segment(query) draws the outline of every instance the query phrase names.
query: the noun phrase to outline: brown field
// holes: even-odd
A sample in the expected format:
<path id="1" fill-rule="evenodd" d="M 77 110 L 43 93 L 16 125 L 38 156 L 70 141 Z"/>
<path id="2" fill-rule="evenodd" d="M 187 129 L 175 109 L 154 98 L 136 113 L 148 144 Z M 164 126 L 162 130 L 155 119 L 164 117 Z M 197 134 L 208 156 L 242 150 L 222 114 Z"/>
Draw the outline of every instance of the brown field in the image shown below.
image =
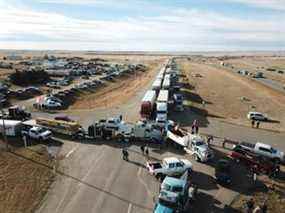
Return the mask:
<path id="1" fill-rule="evenodd" d="M 33 213 L 40 204 L 54 179 L 54 175 L 51 169 L 50 169 L 43 165 L 52 165 L 48 163 L 46 156 L 24 149 L 20 149 L 15 152 L 19 155 L 25 156 L 27 159 L 20 157 L 14 154 L 5 151 L 0 152 L 0 212 L 11 213 L 21 212 L 24 213 Z M 41 164 L 36 163 L 32 161 L 40 162 Z M 34 161 L 27 160 L 31 159 Z"/>
<path id="2" fill-rule="evenodd" d="M 272 121 L 261 124 L 260 128 L 279 130 L 285 131 L 285 96 L 277 92 L 249 79 L 247 79 L 228 71 L 208 65 L 189 61 L 185 59 L 181 59 L 179 62 L 183 72 L 189 80 L 190 85 L 194 86 L 194 89 L 188 89 L 186 93 L 193 106 L 205 110 L 207 114 L 222 120 L 232 122 L 237 124 L 250 126 L 250 122 L 246 118 L 248 111 L 252 111 L 252 106 L 254 106 L 256 111 L 259 111 L 267 114 Z M 206 103 L 205 109 L 202 104 L 202 103 L 203 99 Z M 194 77 L 198 72 L 202 77 Z M 241 100 L 243 96 L 245 99 Z"/>

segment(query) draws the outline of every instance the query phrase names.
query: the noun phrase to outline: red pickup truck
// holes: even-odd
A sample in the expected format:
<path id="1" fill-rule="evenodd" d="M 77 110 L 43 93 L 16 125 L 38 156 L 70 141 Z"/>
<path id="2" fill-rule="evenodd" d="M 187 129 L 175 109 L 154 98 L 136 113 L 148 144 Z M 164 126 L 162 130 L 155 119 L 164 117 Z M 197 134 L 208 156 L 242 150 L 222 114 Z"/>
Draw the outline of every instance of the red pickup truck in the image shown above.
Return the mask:
<path id="1" fill-rule="evenodd" d="M 265 159 L 265 158 L 246 151 L 237 149 L 236 150 L 234 149 L 228 156 L 237 162 L 240 162 L 244 164 L 252 170 L 253 172 L 267 174 L 269 175 L 274 173 L 277 169 L 277 172 L 279 167 L 276 163 L 273 162 L 269 159 Z"/>

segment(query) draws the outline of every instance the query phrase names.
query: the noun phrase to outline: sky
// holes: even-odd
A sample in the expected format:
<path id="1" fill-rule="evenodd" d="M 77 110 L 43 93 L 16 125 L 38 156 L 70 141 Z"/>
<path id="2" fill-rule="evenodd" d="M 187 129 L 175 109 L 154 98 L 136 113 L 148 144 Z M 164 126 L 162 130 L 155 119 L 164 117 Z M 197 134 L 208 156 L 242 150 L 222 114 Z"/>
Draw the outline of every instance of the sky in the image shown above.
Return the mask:
<path id="1" fill-rule="evenodd" d="M 285 50 L 285 0 L 0 0 L 0 49 L 70 50 L 111 51 L 242 51 Z"/>

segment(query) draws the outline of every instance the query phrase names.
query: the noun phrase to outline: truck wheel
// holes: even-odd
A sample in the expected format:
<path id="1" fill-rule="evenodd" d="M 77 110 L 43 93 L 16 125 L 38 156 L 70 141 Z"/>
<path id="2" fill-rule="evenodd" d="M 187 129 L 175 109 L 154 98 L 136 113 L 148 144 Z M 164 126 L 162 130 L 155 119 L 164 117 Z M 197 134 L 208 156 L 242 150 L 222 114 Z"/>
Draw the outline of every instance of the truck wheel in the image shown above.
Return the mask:
<path id="1" fill-rule="evenodd" d="M 280 163 L 280 159 L 278 158 L 274 158 L 273 161 L 275 164 L 279 164 Z"/>
<path id="2" fill-rule="evenodd" d="M 156 179 L 160 181 L 163 182 L 161 181 L 165 178 L 163 178 L 163 174 L 159 173 L 154 177 L 158 178 Z"/>
<path id="3" fill-rule="evenodd" d="M 194 155 L 195 161 L 200 162 L 200 159 L 197 154 Z"/>

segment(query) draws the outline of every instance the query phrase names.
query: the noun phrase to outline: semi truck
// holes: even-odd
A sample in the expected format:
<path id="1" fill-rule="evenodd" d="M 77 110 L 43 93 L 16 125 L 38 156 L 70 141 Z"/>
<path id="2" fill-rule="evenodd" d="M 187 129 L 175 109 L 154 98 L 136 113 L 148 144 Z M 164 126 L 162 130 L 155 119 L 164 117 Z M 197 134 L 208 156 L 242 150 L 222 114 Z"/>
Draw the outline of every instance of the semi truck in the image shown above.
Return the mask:
<path id="1" fill-rule="evenodd" d="M 156 129 L 154 125 L 153 124 L 146 121 L 138 121 L 138 122 L 134 124 L 125 122 L 115 118 L 109 118 L 109 119 L 97 121 L 93 125 L 89 126 L 88 131 L 88 135 L 93 138 L 114 139 L 123 137 L 124 139 L 131 140 L 141 140 L 150 141 L 152 140 L 161 141 L 162 137 L 162 134 L 160 130 Z"/>
<path id="2" fill-rule="evenodd" d="M 162 86 L 162 89 L 167 90 L 171 89 L 170 88 L 170 78 L 164 78 Z"/>
<path id="3" fill-rule="evenodd" d="M 167 109 L 169 97 L 169 91 L 167 90 L 160 90 L 157 98 L 156 105 L 156 123 L 163 126 L 165 125 L 167 121 L 167 117 L 168 109 Z"/>
<path id="4" fill-rule="evenodd" d="M 156 78 L 152 85 L 152 90 L 156 91 L 156 93 L 157 95 L 160 89 L 161 89 L 163 78 L 157 77 L 159 78 Z"/>
<path id="5" fill-rule="evenodd" d="M 155 103 L 156 97 L 156 92 L 153 90 L 148 90 L 144 96 L 141 103 L 141 108 L 140 113 L 142 118 L 149 119 L 152 117 L 154 110 Z"/>
<path id="6" fill-rule="evenodd" d="M 191 134 L 187 131 L 182 129 L 177 126 L 173 126 L 175 127 L 169 127 L 168 131 L 167 132 L 167 137 L 169 141 L 177 147 L 184 149 L 186 152 L 194 156 L 195 160 L 201 162 L 206 162 L 213 158 L 214 157 L 214 153 L 207 144 L 204 139 L 201 135 Z"/>
<path id="7" fill-rule="evenodd" d="M 8 112 L 3 112 L 5 113 L 0 115 L 0 116 L 2 119 L 13 120 L 18 120 L 23 121 L 31 118 L 31 113 L 27 112 L 23 109 L 16 105 L 17 106 L 13 106 L 8 108 Z"/>

